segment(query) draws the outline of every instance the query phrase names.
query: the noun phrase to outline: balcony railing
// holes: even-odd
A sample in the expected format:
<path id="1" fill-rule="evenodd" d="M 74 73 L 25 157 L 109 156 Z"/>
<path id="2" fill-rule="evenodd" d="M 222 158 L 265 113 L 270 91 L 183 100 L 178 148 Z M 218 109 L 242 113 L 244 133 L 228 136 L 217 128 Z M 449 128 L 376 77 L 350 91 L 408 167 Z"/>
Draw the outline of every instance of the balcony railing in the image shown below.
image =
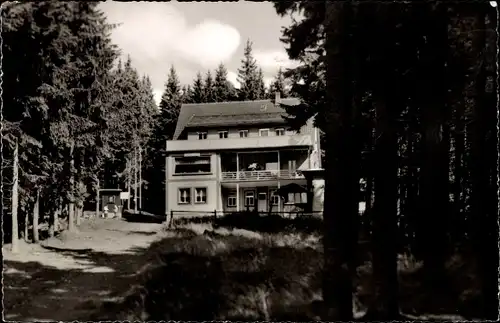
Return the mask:
<path id="1" fill-rule="evenodd" d="M 167 141 L 166 149 L 168 153 L 181 152 L 187 152 L 191 151 L 196 152 L 205 151 L 228 150 L 233 151 L 239 149 L 261 149 L 265 148 L 274 149 L 286 147 L 304 147 L 313 145 L 312 134 L 297 134 L 295 135 L 274 136 L 266 137 L 231 138 L 223 139 L 189 140 L 177 140 Z"/>
<path id="2" fill-rule="evenodd" d="M 237 171 L 227 172 L 222 172 L 222 181 L 230 182 L 233 181 L 261 181 L 283 179 L 302 179 L 306 178 L 298 171 L 282 170 L 259 170 L 257 171 L 243 171 L 235 172 Z"/>

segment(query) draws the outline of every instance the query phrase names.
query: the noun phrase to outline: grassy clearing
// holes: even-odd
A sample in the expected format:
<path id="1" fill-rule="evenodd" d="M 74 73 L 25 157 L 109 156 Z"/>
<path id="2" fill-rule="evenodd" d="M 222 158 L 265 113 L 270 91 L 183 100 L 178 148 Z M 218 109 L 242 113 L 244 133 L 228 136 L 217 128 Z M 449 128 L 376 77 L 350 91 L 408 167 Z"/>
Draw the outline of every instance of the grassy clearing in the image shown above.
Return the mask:
<path id="1" fill-rule="evenodd" d="M 151 264 L 138 275 L 137 284 L 127 294 L 123 302 L 106 304 L 90 319 L 97 320 L 269 320 L 319 320 L 321 309 L 321 283 L 322 251 L 318 234 L 283 233 L 273 234 L 252 232 L 247 230 L 220 228 L 214 229 L 210 224 L 186 224 L 174 230 L 175 234 L 152 245 L 150 250 Z M 399 260 L 399 267 L 401 286 L 401 308 L 404 313 L 453 313 L 467 302 L 459 297 L 467 294 L 466 290 L 473 290 L 475 281 L 464 282 L 464 272 L 470 272 L 470 268 L 464 268 L 460 259 L 452 259 L 448 266 L 453 281 L 460 285 L 455 291 L 451 291 L 448 295 L 440 294 L 445 300 L 437 300 L 430 291 L 422 290 L 419 280 L 421 264 L 410 257 L 402 255 Z M 371 299 L 370 286 L 371 264 L 367 261 L 359 266 L 355 281 L 356 287 L 353 299 L 357 316 L 361 316 Z"/>

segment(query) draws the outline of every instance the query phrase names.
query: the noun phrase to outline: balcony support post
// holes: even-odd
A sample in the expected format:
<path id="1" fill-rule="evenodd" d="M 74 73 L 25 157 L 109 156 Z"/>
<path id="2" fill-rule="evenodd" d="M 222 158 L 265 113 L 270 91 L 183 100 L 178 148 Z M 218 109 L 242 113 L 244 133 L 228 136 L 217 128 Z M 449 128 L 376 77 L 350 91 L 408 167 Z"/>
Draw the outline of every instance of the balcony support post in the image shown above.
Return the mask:
<path id="1" fill-rule="evenodd" d="M 240 199 L 239 190 L 240 192 L 239 183 L 239 155 L 237 151 L 236 156 L 236 167 L 237 165 L 236 177 L 237 181 L 236 186 L 236 194 L 237 202 L 236 204 L 237 208 L 237 212 L 241 211 L 240 210 Z"/>
<path id="2" fill-rule="evenodd" d="M 236 173 L 236 179 L 239 180 L 239 155 L 240 154 L 236 153 L 236 164 L 237 168 Z"/>
<path id="3" fill-rule="evenodd" d="M 237 182 L 236 185 L 236 197 L 237 201 L 236 206 L 236 211 L 239 212 L 240 210 L 240 193 L 239 195 L 240 191 L 239 182 Z"/>
<path id="4" fill-rule="evenodd" d="M 280 155 L 280 151 L 278 150 L 278 169 L 278 176 L 277 181 L 278 191 L 280 188 L 280 184 L 281 170 L 280 166 L 281 164 Z M 278 214 L 281 214 L 281 198 L 279 199 L 278 208 Z"/>

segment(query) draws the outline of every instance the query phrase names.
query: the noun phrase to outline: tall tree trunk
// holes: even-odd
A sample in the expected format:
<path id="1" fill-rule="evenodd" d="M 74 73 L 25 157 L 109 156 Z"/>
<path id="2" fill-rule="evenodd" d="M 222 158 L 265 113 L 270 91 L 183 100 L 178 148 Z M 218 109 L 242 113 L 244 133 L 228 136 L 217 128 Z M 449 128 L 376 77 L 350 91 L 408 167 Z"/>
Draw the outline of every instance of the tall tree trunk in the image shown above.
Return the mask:
<path id="1" fill-rule="evenodd" d="M 79 205 L 77 204 L 75 204 L 75 214 L 76 226 L 80 226 L 81 222 L 81 209 Z"/>
<path id="2" fill-rule="evenodd" d="M 499 287 L 497 283 L 497 270 L 500 262 L 497 243 L 499 239 L 499 228 L 497 224 L 498 211 L 498 167 L 500 163 L 500 159 L 498 155 L 498 121 L 499 117 L 498 106 L 498 75 L 497 54 L 498 48 L 497 35 L 496 30 L 498 22 L 498 9 L 488 6 L 486 26 L 485 33 L 487 46 L 486 51 L 485 78 L 486 76 L 484 107 L 488 108 L 484 116 L 486 132 L 485 144 L 486 156 L 488 163 L 488 170 L 489 184 L 487 192 L 487 222 L 485 225 L 489 230 L 483 243 L 487 247 L 486 252 L 481 254 L 483 265 L 482 264 L 483 271 L 482 276 L 484 277 L 482 291 L 485 301 L 485 318 L 492 320 L 497 319 L 499 314 L 498 303 L 498 298 Z"/>
<path id="3" fill-rule="evenodd" d="M 76 210 L 75 214 L 76 220 L 76 225 L 79 226 L 80 226 L 82 217 L 83 215 L 83 200 L 84 196 L 78 196 L 78 199 L 75 205 Z M 80 179 L 79 180 L 79 187 L 80 187 L 85 184 L 81 182 L 80 183 Z M 80 178 L 81 175 L 80 173 L 78 177 Z"/>
<path id="4" fill-rule="evenodd" d="M 56 214 L 57 210 L 54 210 L 51 214 L 49 224 L 49 228 L 48 233 L 49 237 L 54 237 L 55 235 L 55 227 L 56 219 L 57 215 Z"/>
<path id="5" fill-rule="evenodd" d="M 70 196 L 68 208 L 68 231 L 72 232 L 75 231 L 75 208 L 74 197 L 75 199 L 74 193 L 75 189 L 74 178 L 74 146 L 75 144 L 73 140 L 71 143 L 70 149 L 70 153 L 69 158 L 70 158 L 69 169 L 69 177 L 70 175 L 69 184 L 69 191 L 70 189 L 69 196 Z"/>
<path id="6" fill-rule="evenodd" d="M 49 236 L 52 237 L 54 236 L 57 231 L 58 233 L 59 227 L 59 216 L 61 212 L 61 201 L 59 197 L 56 201 L 56 206 L 54 211 L 52 214 L 52 221 L 51 225 L 49 229 Z"/>
<path id="7" fill-rule="evenodd" d="M 94 216 L 99 217 L 100 215 L 100 192 L 99 194 L 100 186 L 100 182 L 98 176 L 100 175 L 97 175 L 96 186 L 96 215 Z"/>
<path id="8" fill-rule="evenodd" d="M 330 321 L 349 321 L 353 319 L 352 293 L 352 273 L 353 239 L 356 235 L 354 221 L 358 216 L 358 202 L 352 189 L 355 185 L 359 186 L 359 182 L 353 183 L 353 171 L 351 162 L 353 158 L 353 146 L 344 138 L 351 138 L 352 114 L 351 108 L 352 100 L 348 68 L 349 64 L 348 27 L 350 25 L 351 3 L 326 2 L 326 44 L 327 106 L 324 117 L 328 126 L 325 133 L 328 146 L 326 150 L 325 185 L 324 224 L 324 266 L 323 289 L 324 311 L 322 319 Z"/>
<path id="9" fill-rule="evenodd" d="M 11 251 L 16 254 L 19 250 L 19 244 L 18 221 L 18 169 L 19 165 L 18 154 L 18 143 L 16 138 L 14 151 L 13 164 L 13 175 L 12 198 L 12 211 L 11 209 L 12 217 L 12 242 Z"/>
<path id="10" fill-rule="evenodd" d="M 398 299 L 397 250 L 399 243 L 398 224 L 398 137 L 396 120 L 404 109 L 407 99 L 404 95 L 400 83 L 404 81 L 398 72 L 399 64 L 395 53 L 397 49 L 395 44 L 400 36 L 394 35 L 393 26 L 401 20 L 401 5 L 397 4 L 386 5 L 382 4 L 370 4 L 363 9 L 367 11 L 366 16 L 375 16 L 364 27 L 368 37 L 372 38 L 371 44 L 376 44 L 376 48 L 370 48 L 372 61 L 368 65 L 370 72 L 378 77 L 370 83 L 375 113 L 375 120 L 374 149 L 372 167 L 374 179 L 374 203 L 372 213 L 372 225 L 371 244 L 373 273 L 372 278 L 372 285 L 374 298 L 363 320 L 376 321 L 396 320 L 400 319 Z M 367 12 L 372 8 L 375 13 Z"/>
<path id="11" fill-rule="evenodd" d="M 131 162 L 128 158 L 127 160 L 128 173 L 127 178 L 127 189 L 128 193 L 127 204 L 127 210 L 130 210 L 130 204 L 131 186 L 131 173 L 132 167 Z"/>
<path id="12" fill-rule="evenodd" d="M 472 111 L 472 121 L 470 125 L 471 153 L 471 211 L 473 217 L 474 231 L 473 241 L 476 253 L 479 257 L 479 271 L 482 282 L 482 289 L 484 318 L 495 320 L 498 314 L 498 286 L 497 282 L 498 254 L 497 193 L 494 182 L 489 179 L 492 171 L 496 166 L 493 160 L 495 148 L 495 141 L 496 125 L 494 121 L 496 114 L 493 94 L 486 94 L 486 58 L 485 54 L 486 49 L 485 20 L 487 11 L 485 6 L 479 6 L 476 12 L 473 30 L 477 30 L 472 43 L 473 51 L 476 55 L 474 68 L 475 76 L 473 90 L 471 94 L 474 104 Z"/>
<path id="13" fill-rule="evenodd" d="M 443 292 L 450 288 L 444 268 L 446 258 L 447 236 L 447 220 L 449 209 L 449 135 L 447 129 L 447 105 L 446 101 L 447 91 L 445 84 L 445 68 L 448 46 L 448 22 L 445 8 L 443 4 L 437 4 L 435 8 L 430 11 L 430 19 L 421 22 L 428 27 L 426 36 L 428 41 L 422 51 L 422 58 L 424 62 L 419 94 L 422 114 L 423 162 L 421 173 L 420 197 L 422 204 L 422 211 L 419 216 L 419 244 L 422 248 L 426 286 L 435 291 Z"/>
<path id="14" fill-rule="evenodd" d="M 373 189 L 374 191 L 373 178 L 372 166 L 373 160 L 372 158 L 373 154 L 373 131 L 370 129 L 369 133 L 366 157 L 364 162 L 365 164 L 365 177 L 366 181 L 365 196 L 365 210 L 363 216 L 363 226 L 364 240 L 368 240 L 371 235 L 371 231 L 372 225 L 371 225 L 373 206 Z"/>
<path id="15" fill-rule="evenodd" d="M 138 193 L 137 172 L 137 165 L 138 161 L 137 154 L 137 144 L 136 146 L 137 141 L 135 139 L 134 144 L 134 212 L 137 213 L 138 211 L 137 195 Z"/>
<path id="16" fill-rule="evenodd" d="M 397 152 L 398 146 L 394 119 L 389 110 L 395 108 L 387 105 L 382 100 L 376 103 L 376 134 L 374 158 L 374 166 L 375 198 L 372 221 L 373 225 L 372 242 L 374 300 L 370 307 L 366 318 L 373 320 L 397 320 L 399 316 L 398 292 L 397 257 L 397 243 L 398 239 L 397 230 L 398 170 Z"/>
<path id="17" fill-rule="evenodd" d="M 462 221 L 465 211 L 463 208 L 463 200 L 462 196 L 463 186 L 462 184 L 464 176 L 463 167 L 463 159 L 465 147 L 464 134 L 465 129 L 463 121 L 464 109 L 464 103 L 461 99 L 457 104 L 455 110 L 454 126 L 453 137 L 454 159 L 453 163 L 454 177 L 453 185 L 452 189 L 454 205 L 454 218 L 459 220 L 457 221 L 458 227 L 454 235 L 457 240 L 460 239 L 464 228 L 464 222 Z"/>
<path id="18" fill-rule="evenodd" d="M 40 242 L 39 241 L 39 226 L 38 228 L 39 216 L 40 192 L 38 188 L 36 190 L 35 202 L 33 210 L 33 241 L 36 243 Z"/>
<path id="19" fill-rule="evenodd" d="M 142 210 L 142 202 L 143 198 L 142 193 L 142 149 L 139 145 L 139 209 Z"/>
<path id="20" fill-rule="evenodd" d="M 21 233 L 23 238 L 26 243 L 30 242 L 29 237 L 29 212 L 27 211 L 25 211 L 24 228 L 24 233 Z"/>

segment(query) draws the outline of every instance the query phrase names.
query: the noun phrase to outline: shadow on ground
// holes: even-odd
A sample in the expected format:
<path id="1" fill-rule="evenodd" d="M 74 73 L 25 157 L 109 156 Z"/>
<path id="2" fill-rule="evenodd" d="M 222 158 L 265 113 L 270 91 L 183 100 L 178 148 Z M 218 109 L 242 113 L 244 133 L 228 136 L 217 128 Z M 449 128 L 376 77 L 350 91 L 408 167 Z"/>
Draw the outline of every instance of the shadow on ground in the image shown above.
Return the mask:
<path id="1" fill-rule="evenodd" d="M 149 251 L 156 256 L 155 265 L 146 271 L 137 282 L 143 282 L 136 288 L 120 303 L 108 303 L 88 319 L 95 320 L 183 320 L 194 321 L 217 320 L 259 321 L 264 320 L 289 321 L 306 321 L 319 320 L 322 312 L 321 285 L 322 252 L 311 248 L 297 248 L 293 246 L 277 246 L 269 241 L 229 235 L 225 236 L 209 235 L 205 231 L 204 235 L 182 237 L 154 242 Z M 430 313 L 425 320 L 432 320 L 433 315 L 447 321 L 456 316 L 457 310 L 464 304 L 455 298 L 456 291 L 440 294 L 424 289 L 418 281 L 419 270 L 400 270 L 401 291 L 401 308 L 404 313 L 415 314 Z M 354 282 L 357 288 L 354 296 L 356 317 L 361 318 L 367 306 L 373 299 L 369 289 L 371 271 L 368 264 L 362 264 Z M 435 294 L 440 296 L 443 300 L 435 299 Z M 452 277 L 459 280 L 463 277 Z"/>
<path id="2" fill-rule="evenodd" d="M 147 212 L 143 211 L 139 211 L 136 213 L 132 210 L 125 210 L 122 215 L 122 216 L 126 221 L 130 222 L 151 223 L 161 223 L 165 221 L 165 217 Z"/>
<path id="3" fill-rule="evenodd" d="M 73 269 L 50 267 L 37 262 L 4 261 L 4 312 L 6 320 L 70 320 L 75 319 L 80 315 L 98 307 L 101 301 L 109 301 L 124 294 L 135 282 L 134 275 L 148 260 L 144 249 L 138 248 L 127 254 L 111 254 L 103 252 L 97 252 L 90 249 L 76 250 L 46 247 L 44 248 L 72 258 L 76 263 L 81 262 L 82 268 Z"/>
<path id="4" fill-rule="evenodd" d="M 39 263 L 4 262 L 8 270 L 4 275 L 6 320 L 111 320 L 144 321 L 177 320 L 190 321 L 223 320 L 253 321 L 260 320 L 303 321 L 319 320 L 321 312 L 321 285 L 322 251 L 311 248 L 296 248 L 292 246 L 279 246 L 265 239 L 255 239 L 232 235 L 203 234 L 199 236 L 188 230 L 177 230 L 169 237 L 155 242 L 147 248 L 134 247 L 125 254 L 112 254 L 85 249 L 81 250 L 47 247 L 52 251 L 72 258 L 76 262 L 91 262 L 94 268 L 109 269 L 91 272 L 85 268 L 66 270 L 43 266 Z M 415 273 L 408 273 L 400 276 L 402 293 L 401 307 L 404 313 L 429 311 L 429 304 L 422 303 L 422 298 L 429 299 L 432 293 L 423 290 L 414 277 Z M 360 266 L 356 281 L 357 311 L 362 312 L 364 305 L 370 302 L 371 296 L 366 285 L 369 281 L 370 271 L 369 266 Z M 458 305 L 457 301 L 450 298 L 447 302 L 442 302 L 437 312 L 454 313 Z M 44 295 L 39 302 L 25 303 L 35 295 Z M 26 289 L 27 285 L 35 287 Z"/>

